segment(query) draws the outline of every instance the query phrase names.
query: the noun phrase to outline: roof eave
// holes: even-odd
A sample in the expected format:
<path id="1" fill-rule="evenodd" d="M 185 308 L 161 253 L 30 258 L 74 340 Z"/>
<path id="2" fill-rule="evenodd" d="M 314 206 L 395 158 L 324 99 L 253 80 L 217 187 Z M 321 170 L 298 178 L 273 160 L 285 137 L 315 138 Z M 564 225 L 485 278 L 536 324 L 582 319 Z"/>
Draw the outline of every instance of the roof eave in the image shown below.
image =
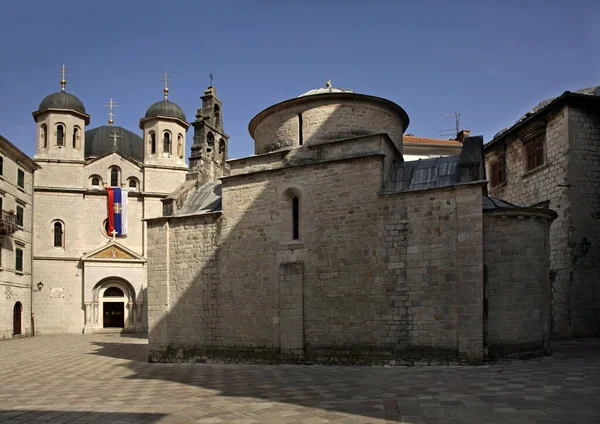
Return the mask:
<path id="1" fill-rule="evenodd" d="M 43 110 L 39 110 L 32 112 L 33 117 L 36 123 L 38 122 L 38 117 L 43 114 L 47 113 L 56 112 L 66 112 L 71 113 L 84 119 L 86 127 L 90 122 L 90 115 L 73 109 L 50 108 L 48 108 Z"/>
<path id="2" fill-rule="evenodd" d="M 159 115 L 154 115 L 156 116 L 145 117 L 140 119 L 139 126 L 139 128 L 143 130 L 143 124 L 150 121 L 155 119 L 158 120 L 164 120 L 173 121 L 178 123 L 184 127 L 187 133 L 187 131 L 190 125 L 190 123 L 179 118 L 167 116 Z"/>

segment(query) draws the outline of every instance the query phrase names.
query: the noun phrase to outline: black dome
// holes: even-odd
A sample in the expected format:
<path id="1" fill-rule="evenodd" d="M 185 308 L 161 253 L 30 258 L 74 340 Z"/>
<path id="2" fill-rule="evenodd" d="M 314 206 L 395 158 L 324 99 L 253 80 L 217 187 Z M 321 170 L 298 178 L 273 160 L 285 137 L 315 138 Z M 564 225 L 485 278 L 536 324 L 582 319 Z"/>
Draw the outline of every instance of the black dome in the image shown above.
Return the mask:
<path id="1" fill-rule="evenodd" d="M 111 134 L 115 131 L 118 135 L 116 151 L 124 155 L 138 160 L 143 161 L 143 139 L 138 135 L 119 126 L 102 126 L 85 131 L 85 158 L 101 156 L 113 150 L 114 143 Z"/>
<path id="2" fill-rule="evenodd" d="M 55 109 L 67 109 L 74 110 L 81 113 L 86 113 L 84 106 L 80 99 L 73 95 L 69 93 L 61 91 L 49 95 L 44 98 L 41 103 L 38 110 L 41 111 L 52 108 Z"/>
<path id="3" fill-rule="evenodd" d="M 183 121 L 186 121 L 186 116 L 182 109 L 176 104 L 165 99 L 165 100 L 157 102 L 150 106 L 145 114 L 145 118 L 157 116 L 163 116 L 177 118 Z"/>

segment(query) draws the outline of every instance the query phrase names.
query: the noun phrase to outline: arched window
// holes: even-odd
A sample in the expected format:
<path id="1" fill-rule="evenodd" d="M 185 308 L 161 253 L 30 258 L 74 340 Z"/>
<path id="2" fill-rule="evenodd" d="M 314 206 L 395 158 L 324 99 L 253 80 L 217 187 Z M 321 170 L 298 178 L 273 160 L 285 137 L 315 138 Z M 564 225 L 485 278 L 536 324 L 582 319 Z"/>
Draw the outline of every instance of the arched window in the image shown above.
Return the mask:
<path id="1" fill-rule="evenodd" d="M 41 127 L 41 136 L 43 148 L 47 148 L 47 128 L 46 124 L 43 124 Z"/>
<path id="2" fill-rule="evenodd" d="M 183 159 L 183 138 L 182 134 L 178 134 L 178 140 L 177 153 L 179 158 L 182 159 Z"/>
<path id="3" fill-rule="evenodd" d="M 207 137 L 207 144 L 206 148 L 207 156 L 208 158 L 212 158 L 212 153 L 214 149 L 215 138 L 212 132 L 208 132 Z"/>
<path id="4" fill-rule="evenodd" d="M 150 134 L 150 142 L 149 140 L 150 146 L 150 152 L 152 155 L 156 154 L 156 137 L 154 131 L 151 131 Z"/>
<path id="5" fill-rule="evenodd" d="M 292 211 L 293 233 L 293 240 L 298 240 L 299 238 L 299 199 L 296 195 L 292 199 Z"/>
<path id="6" fill-rule="evenodd" d="M 129 182 L 129 187 L 132 188 L 137 188 L 137 183 L 135 179 L 131 179 Z"/>
<path id="7" fill-rule="evenodd" d="M 163 137 L 163 149 L 164 153 L 171 153 L 171 137 L 170 133 L 165 131 Z"/>
<path id="8" fill-rule="evenodd" d="M 74 127 L 73 131 L 72 144 L 73 149 L 77 149 L 77 143 L 79 136 L 79 128 L 75 127 Z"/>
<path id="9" fill-rule="evenodd" d="M 219 151 L 218 149 L 219 155 L 219 160 L 223 163 L 225 162 L 226 158 L 226 144 L 224 140 L 223 138 L 219 139 Z"/>
<path id="10" fill-rule="evenodd" d="M 218 128 L 220 126 L 221 122 L 220 108 L 219 105 L 215 105 L 214 108 L 214 114 L 215 124 Z"/>
<path id="11" fill-rule="evenodd" d="M 62 223 L 57 221 L 58 222 L 55 222 L 53 226 L 54 238 L 54 247 L 63 247 L 64 243 L 64 240 L 63 235 L 64 237 L 63 227 Z"/>
<path id="12" fill-rule="evenodd" d="M 124 297 L 124 293 L 123 292 L 120 288 L 116 287 L 110 287 L 105 290 L 103 297 Z"/>
<path id="13" fill-rule="evenodd" d="M 92 186 L 99 186 L 100 184 L 100 182 L 98 178 L 94 177 L 93 179 L 92 177 Z"/>
<path id="14" fill-rule="evenodd" d="M 63 146 L 64 144 L 64 126 L 59 124 L 57 127 L 57 146 Z"/>
<path id="15" fill-rule="evenodd" d="M 111 180 L 111 186 L 114 187 L 118 187 L 119 185 L 119 172 L 117 168 L 113 167 L 111 170 L 110 176 Z"/>

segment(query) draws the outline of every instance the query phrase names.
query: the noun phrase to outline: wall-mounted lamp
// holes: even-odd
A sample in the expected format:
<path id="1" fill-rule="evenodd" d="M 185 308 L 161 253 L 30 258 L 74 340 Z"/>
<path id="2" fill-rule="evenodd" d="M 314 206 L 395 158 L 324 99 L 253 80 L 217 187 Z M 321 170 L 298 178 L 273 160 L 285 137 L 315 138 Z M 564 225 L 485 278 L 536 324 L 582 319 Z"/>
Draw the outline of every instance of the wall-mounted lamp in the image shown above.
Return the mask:
<path id="1" fill-rule="evenodd" d="M 44 285 L 41 281 L 37 283 L 38 292 L 39 291 L 41 291 Z"/>
<path id="2" fill-rule="evenodd" d="M 576 263 L 578 258 L 588 255 L 591 245 L 592 244 L 588 241 L 587 237 L 583 237 L 580 243 L 579 244 L 572 242 L 568 243 L 568 246 L 572 249 L 574 249 L 577 245 L 579 248 L 579 253 L 573 253 L 573 259 L 572 261 L 574 266 Z"/>

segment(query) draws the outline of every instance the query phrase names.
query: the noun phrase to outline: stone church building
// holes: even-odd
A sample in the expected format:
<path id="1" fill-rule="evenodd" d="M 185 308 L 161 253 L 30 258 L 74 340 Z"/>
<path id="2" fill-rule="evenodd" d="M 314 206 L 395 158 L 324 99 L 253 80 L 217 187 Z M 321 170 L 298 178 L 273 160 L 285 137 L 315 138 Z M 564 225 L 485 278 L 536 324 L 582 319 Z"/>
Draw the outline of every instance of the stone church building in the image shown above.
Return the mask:
<path id="1" fill-rule="evenodd" d="M 147 217 L 148 308 L 150 361 L 311 362 L 315 363 L 378 364 L 478 362 L 488 357 L 547 353 L 550 333 L 549 226 L 557 215 L 549 209 L 517 206 L 487 195 L 482 137 L 466 137 L 457 155 L 408 161 L 403 158 L 403 137 L 410 120 L 402 107 L 386 99 L 326 86 L 263 109 L 249 124 L 255 155 L 227 161 L 227 137 L 223 129 L 222 106 L 213 87 L 208 89 L 195 119 L 190 168 L 182 185 L 163 201 L 163 216 Z"/>
<path id="2" fill-rule="evenodd" d="M 33 309 L 37 333 L 75 333 L 101 331 L 147 331 L 146 283 L 147 279 L 147 234 L 143 219 L 162 215 L 162 200 L 184 182 L 188 168 L 185 160 L 187 121 L 181 108 L 167 99 L 168 89 L 164 91 L 164 99 L 150 106 L 139 124 L 143 137 L 114 124 L 111 111 L 108 125 L 86 130 L 90 117 L 79 99 L 65 90 L 66 81 L 62 78 L 60 91 L 46 96 L 33 114 L 37 127 L 35 163 L 41 168 L 35 174 L 34 194 L 33 291 Z M 127 234 L 117 238 L 107 232 L 107 186 L 127 190 L 129 227 Z"/>

